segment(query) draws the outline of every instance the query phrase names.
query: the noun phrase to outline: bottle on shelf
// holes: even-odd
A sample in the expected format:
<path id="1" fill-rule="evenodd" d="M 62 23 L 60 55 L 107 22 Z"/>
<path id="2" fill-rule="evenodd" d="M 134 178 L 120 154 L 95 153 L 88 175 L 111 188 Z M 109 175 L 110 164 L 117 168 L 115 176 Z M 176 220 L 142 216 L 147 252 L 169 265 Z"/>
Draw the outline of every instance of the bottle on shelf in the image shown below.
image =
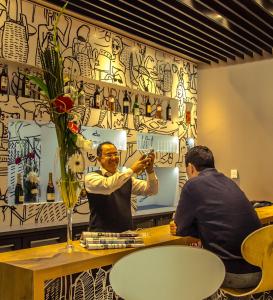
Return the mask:
<path id="1" fill-rule="evenodd" d="M 15 189 L 15 204 L 23 204 L 24 202 L 24 193 L 22 183 L 22 177 L 20 173 L 17 173 L 17 179 Z"/>
<path id="2" fill-rule="evenodd" d="M 3 65 L 2 70 L 0 76 L 0 91 L 2 95 L 7 94 L 8 92 L 8 74 L 7 67 L 8 69 L 7 65 Z"/>
<path id="3" fill-rule="evenodd" d="M 112 88 L 111 87 L 110 93 L 108 97 L 108 107 L 109 111 L 113 111 L 111 112 L 115 111 L 115 98 L 112 92 Z"/>
<path id="4" fill-rule="evenodd" d="M 123 112 L 124 114 L 128 114 L 129 112 L 129 102 L 128 93 L 126 89 L 125 92 L 123 100 Z"/>
<path id="5" fill-rule="evenodd" d="M 146 111 L 146 116 L 148 117 L 152 117 L 151 116 L 152 109 L 150 101 L 148 96 L 147 95 L 146 105 L 146 109 L 145 113 Z"/>
<path id="6" fill-rule="evenodd" d="M 46 198 L 47 202 L 54 202 L 55 200 L 55 189 L 53 183 L 52 172 L 50 172 L 49 175 L 48 183 L 47 188 L 47 192 L 46 190 L 47 195 Z"/>
<path id="7" fill-rule="evenodd" d="M 85 97 L 86 99 L 84 88 L 83 81 L 80 81 L 80 86 L 78 92 L 78 105 L 83 106 L 85 106 Z"/>
<path id="8" fill-rule="evenodd" d="M 162 119 L 162 106 L 160 101 L 159 99 L 156 107 L 156 113 L 155 117 L 159 119 Z"/>
<path id="9" fill-rule="evenodd" d="M 32 81 L 30 81 L 30 97 L 34 99 L 37 99 L 36 84 Z M 37 76 L 35 71 L 32 71 L 31 69 L 30 74 L 30 75 L 35 76 Z"/>
<path id="10" fill-rule="evenodd" d="M 166 120 L 167 120 L 171 121 L 172 117 L 172 114 L 170 102 L 169 100 L 166 110 Z"/>
<path id="11" fill-rule="evenodd" d="M 100 86 L 96 85 L 96 88 L 93 99 L 93 107 L 98 109 L 101 108 L 101 97 L 99 87 Z"/>
<path id="12" fill-rule="evenodd" d="M 133 107 L 133 115 L 138 116 L 140 115 L 139 105 L 138 100 L 138 95 L 135 96 L 135 101 Z"/>
<path id="13" fill-rule="evenodd" d="M 45 95 L 44 93 L 38 85 L 37 92 L 37 99 L 40 100 L 45 100 Z M 43 80 L 43 75 L 40 73 L 38 72 L 36 73 L 38 77 L 42 80 Z"/>
<path id="14" fill-rule="evenodd" d="M 25 72 L 22 83 L 22 97 L 24 97 L 29 98 L 31 94 L 31 90 L 30 81 L 27 76 L 28 73 L 29 75 L 29 70 L 27 69 L 26 68 Z"/>

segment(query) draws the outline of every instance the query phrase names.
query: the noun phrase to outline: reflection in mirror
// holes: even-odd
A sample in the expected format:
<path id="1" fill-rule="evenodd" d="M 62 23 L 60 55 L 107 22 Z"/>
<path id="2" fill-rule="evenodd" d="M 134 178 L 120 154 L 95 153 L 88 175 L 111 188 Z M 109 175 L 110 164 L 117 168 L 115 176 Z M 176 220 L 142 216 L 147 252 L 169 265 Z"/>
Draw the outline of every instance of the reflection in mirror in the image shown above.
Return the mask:
<path id="1" fill-rule="evenodd" d="M 61 200 L 58 191 L 57 184 L 60 174 L 58 159 L 57 142 L 55 129 L 52 123 L 37 123 L 33 121 L 29 121 L 14 119 L 10 119 L 8 127 L 9 135 L 8 182 L 8 205 L 15 205 L 25 203 L 52 202 Z M 90 152 L 83 155 L 86 157 L 86 172 L 92 168 L 97 167 L 90 164 L 89 157 L 91 155 L 95 157 L 97 153 L 95 149 L 98 144 L 105 141 L 109 141 L 115 144 L 119 150 L 126 150 L 127 143 L 126 130 L 113 130 L 94 127 L 85 127 L 82 127 L 82 133 L 85 138 L 93 141 L 93 149 L 90 149 Z"/>

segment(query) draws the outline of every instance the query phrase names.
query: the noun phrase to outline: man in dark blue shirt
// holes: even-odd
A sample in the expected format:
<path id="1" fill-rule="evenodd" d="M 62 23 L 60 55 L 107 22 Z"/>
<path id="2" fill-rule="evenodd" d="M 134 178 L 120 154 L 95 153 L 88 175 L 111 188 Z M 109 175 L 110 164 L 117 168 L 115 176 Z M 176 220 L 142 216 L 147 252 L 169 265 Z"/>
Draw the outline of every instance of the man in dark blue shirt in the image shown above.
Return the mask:
<path id="1" fill-rule="evenodd" d="M 218 255 L 224 263 L 226 268 L 226 276 L 223 286 L 227 287 L 240 288 L 252 287 L 258 284 L 261 275 L 258 268 L 248 263 L 242 258 L 240 249 L 243 240 L 251 233 L 262 226 L 255 211 L 246 196 L 238 186 L 230 179 L 215 169 L 214 162 L 214 158 L 212 153 L 206 146 L 197 146 L 190 149 L 185 157 L 186 171 L 189 179 L 184 186 L 182 190 L 180 200 L 175 215 L 175 225 L 171 226 L 172 234 L 176 228 L 176 234 L 182 236 L 193 236 L 200 239 L 204 248 Z"/>

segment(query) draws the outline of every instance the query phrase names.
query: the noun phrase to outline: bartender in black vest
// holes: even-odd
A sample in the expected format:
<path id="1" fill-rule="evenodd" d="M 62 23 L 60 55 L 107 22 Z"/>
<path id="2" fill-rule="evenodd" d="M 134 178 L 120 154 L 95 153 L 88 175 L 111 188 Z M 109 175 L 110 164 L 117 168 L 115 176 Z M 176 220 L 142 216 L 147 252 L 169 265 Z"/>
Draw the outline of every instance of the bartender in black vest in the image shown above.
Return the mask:
<path id="1" fill-rule="evenodd" d="M 100 232 L 120 232 L 133 229 L 133 223 L 131 209 L 131 194 L 138 195 L 153 195 L 158 193 L 158 181 L 153 169 L 155 155 L 151 152 L 146 158 L 144 155 L 127 169 L 122 172 L 118 170 L 119 162 L 119 154 L 115 145 L 110 142 L 104 142 L 99 145 L 97 149 L 97 159 L 101 166 L 99 170 L 90 173 L 85 176 L 85 186 L 89 202 L 90 210 L 90 219 L 89 230 Z M 147 174 L 147 181 L 138 179 L 132 175 L 139 174 L 145 171 Z"/>

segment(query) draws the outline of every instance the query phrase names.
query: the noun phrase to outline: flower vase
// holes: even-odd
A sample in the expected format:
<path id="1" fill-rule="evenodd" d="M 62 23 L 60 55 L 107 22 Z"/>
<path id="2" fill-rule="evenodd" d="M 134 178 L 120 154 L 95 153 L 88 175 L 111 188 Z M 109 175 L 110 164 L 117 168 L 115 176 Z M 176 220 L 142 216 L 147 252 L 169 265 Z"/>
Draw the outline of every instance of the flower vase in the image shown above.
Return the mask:
<path id="1" fill-rule="evenodd" d="M 72 221 L 73 212 L 75 204 L 77 203 L 80 192 L 80 188 L 79 183 L 78 181 L 62 180 L 62 178 L 59 182 L 60 192 L 61 197 L 66 208 L 67 218 L 67 238 L 66 251 L 69 253 L 73 252 L 74 248 L 73 246 Z"/>
<path id="2" fill-rule="evenodd" d="M 67 240 L 66 249 L 68 253 L 70 253 L 74 251 L 74 247 L 72 241 L 73 241 L 72 228 L 72 224 L 73 208 L 66 208 L 67 216 Z"/>

